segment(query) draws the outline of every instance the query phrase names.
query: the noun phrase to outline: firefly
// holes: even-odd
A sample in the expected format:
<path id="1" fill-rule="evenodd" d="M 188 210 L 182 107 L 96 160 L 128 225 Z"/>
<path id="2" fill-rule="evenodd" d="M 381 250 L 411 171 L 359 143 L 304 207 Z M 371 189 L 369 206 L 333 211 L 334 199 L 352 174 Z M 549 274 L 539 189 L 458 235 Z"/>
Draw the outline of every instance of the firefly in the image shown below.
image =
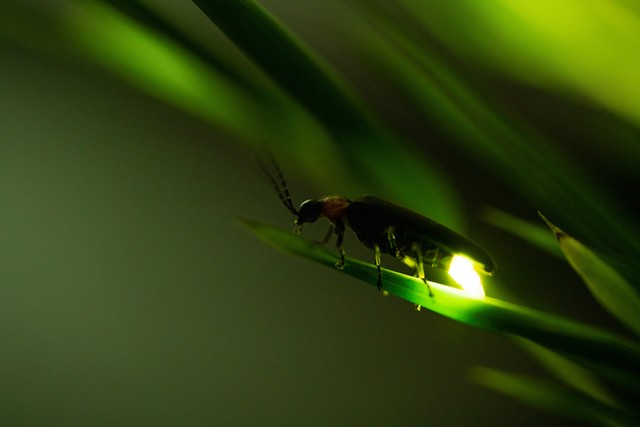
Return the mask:
<path id="1" fill-rule="evenodd" d="M 340 196 L 331 195 L 304 201 L 297 209 L 293 203 L 284 176 L 273 158 L 273 174 L 264 165 L 260 164 L 283 204 L 295 217 L 295 233 L 299 235 L 305 225 L 326 218 L 330 223 L 330 227 L 325 237 L 320 243 L 326 243 L 332 234 L 336 234 L 336 245 L 339 257 L 336 267 L 343 270 L 345 264 L 344 235 L 347 228 L 351 229 L 362 244 L 373 251 L 374 262 L 377 269 L 377 285 L 379 290 L 383 289 L 381 265 L 381 254 L 389 254 L 415 269 L 416 276 L 423 280 L 428 287 L 424 271 L 425 265 L 446 270 L 465 288 L 460 277 L 467 277 L 477 270 L 490 276 L 495 272 L 496 264 L 487 252 L 472 240 L 429 218 L 409 209 L 374 196 L 367 195 L 350 199 Z M 478 296 L 484 296 L 477 274 L 471 280 L 473 288 L 470 292 Z M 460 265 L 465 273 L 460 274 Z"/>

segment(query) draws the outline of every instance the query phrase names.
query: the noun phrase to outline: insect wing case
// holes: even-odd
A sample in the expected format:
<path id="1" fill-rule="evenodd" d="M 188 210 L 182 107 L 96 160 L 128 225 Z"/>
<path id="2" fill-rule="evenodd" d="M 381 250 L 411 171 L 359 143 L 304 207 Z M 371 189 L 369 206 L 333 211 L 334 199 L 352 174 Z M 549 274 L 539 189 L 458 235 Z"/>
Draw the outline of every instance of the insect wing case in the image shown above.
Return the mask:
<path id="1" fill-rule="evenodd" d="M 362 243 L 366 246 L 373 249 L 376 244 L 380 247 L 381 252 L 395 255 L 395 250 L 399 251 L 401 255 L 415 257 L 414 245 L 419 242 L 422 253 L 438 248 L 441 256 L 444 250 L 446 255 L 463 254 L 478 263 L 482 264 L 486 273 L 491 274 L 495 271 L 495 263 L 487 253 L 478 245 L 469 239 L 433 220 L 408 209 L 373 196 L 360 196 L 352 201 L 346 213 L 348 223 Z M 388 236 L 390 232 L 395 236 L 395 241 Z"/>

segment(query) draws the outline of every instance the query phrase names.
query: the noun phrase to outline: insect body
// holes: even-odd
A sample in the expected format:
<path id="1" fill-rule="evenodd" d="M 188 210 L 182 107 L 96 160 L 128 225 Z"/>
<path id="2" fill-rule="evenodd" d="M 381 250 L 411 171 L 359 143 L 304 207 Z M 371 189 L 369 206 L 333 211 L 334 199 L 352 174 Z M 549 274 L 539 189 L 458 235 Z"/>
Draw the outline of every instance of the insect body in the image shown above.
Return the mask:
<path id="1" fill-rule="evenodd" d="M 382 290 L 381 253 L 390 254 L 416 269 L 416 275 L 426 282 L 424 271 L 424 265 L 446 269 L 455 254 L 463 254 L 481 266 L 484 273 L 492 275 L 496 267 L 494 262 L 484 249 L 469 239 L 433 220 L 403 207 L 373 196 L 361 196 L 351 200 L 338 196 L 327 196 L 320 199 L 305 200 L 297 210 L 292 202 L 282 173 L 274 162 L 275 176 L 271 174 L 263 167 L 283 203 L 295 216 L 295 232 L 299 234 L 304 224 L 315 222 L 323 216 L 330 221 L 331 227 L 323 242 L 327 241 L 333 232 L 337 237 L 337 246 L 340 258 L 336 266 L 341 269 L 344 265 L 345 252 L 343 248 L 343 239 L 346 228 L 351 228 L 355 233 L 359 241 L 374 251 L 374 260 L 378 271 L 377 286 Z"/>

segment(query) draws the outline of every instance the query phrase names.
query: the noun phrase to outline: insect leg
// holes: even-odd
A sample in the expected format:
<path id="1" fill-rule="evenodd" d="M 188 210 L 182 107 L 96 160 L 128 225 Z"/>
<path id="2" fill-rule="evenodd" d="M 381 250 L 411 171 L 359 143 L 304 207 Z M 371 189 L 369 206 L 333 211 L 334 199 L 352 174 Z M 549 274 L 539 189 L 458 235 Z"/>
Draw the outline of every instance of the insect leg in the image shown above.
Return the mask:
<path id="1" fill-rule="evenodd" d="M 438 263 L 439 248 L 437 246 L 434 251 L 434 253 L 433 257 L 431 261 L 431 267 L 437 267 Z"/>
<path id="2" fill-rule="evenodd" d="M 377 278 L 377 286 L 379 291 L 382 291 L 382 274 L 380 264 L 381 266 L 381 251 L 379 246 L 378 245 L 374 245 L 374 260 L 377 270 L 378 275 Z"/>
<path id="3" fill-rule="evenodd" d="M 344 269 L 345 259 L 345 252 L 343 246 L 343 240 L 345 229 L 344 223 L 341 221 L 336 221 L 335 224 L 334 229 L 337 236 L 337 246 L 340 259 L 336 264 L 336 268 L 340 269 L 340 270 Z"/>
<path id="4" fill-rule="evenodd" d="M 424 271 L 423 256 L 421 247 L 420 243 L 414 243 L 412 247 L 416 254 L 416 273 L 419 278 L 423 280 L 423 281 L 427 286 L 429 293 L 429 297 L 433 297 L 432 291 L 426 279 Z"/>
<path id="5" fill-rule="evenodd" d="M 400 259 L 401 257 L 400 251 L 397 245 L 396 238 L 393 227 L 389 227 L 386 233 L 387 237 L 387 241 L 389 249 L 388 253 L 393 254 L 395 257 Z"/>

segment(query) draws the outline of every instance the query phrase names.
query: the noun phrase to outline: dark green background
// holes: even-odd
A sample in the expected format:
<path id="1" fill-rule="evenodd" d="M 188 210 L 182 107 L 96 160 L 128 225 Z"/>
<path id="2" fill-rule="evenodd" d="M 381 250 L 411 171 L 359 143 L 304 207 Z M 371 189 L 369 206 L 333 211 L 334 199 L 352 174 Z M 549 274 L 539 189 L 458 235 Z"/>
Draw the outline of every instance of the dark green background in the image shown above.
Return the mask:
<path id="1" fill-rule="evenodd" d="M 236 218 L 249 218 L 290 228 L 293 220 L 258 173 L 251 150 L 207 124 L 135 90 L 93 65 L 42 54 L 10 39 L 0 44 L 0 425 L 340 425 L 525 426 L 568 424 L 469 382 L 467 369 L 475 364 L 546 376 L 528 355 L 504 337 L 475 330 L 427 312 L 417 312 L 405 301 L 380 296 L 374 289 L 331 270 L 279 252 L 261 243 L 236 222 Z M 535 217 L 535 208 L 516 198 L 496 177 L 459 165 L 441 145 L 433 150 L 459 190 L 477 239 L 495 255 L 505 281 L 525 304 L 615 328 L 565 265 L 527 248 L 524 243 L 482 223 L 476 213 L 487 204 Z M 276 1 L 263 3 L 335 61 L 350 76 L 361 76 L 360 86 L 372 88 L 365 70 L 343 54 L 343 47 L 326 25 L 332 21 L 323 2 L 304 1 L 291 7 Z M 555 128 L 545 104 L 552 98 L 493 76 L 496 91 L 562 135 L 581 127 L 573 121 L 562 129 Z M 419 121 L 400 100 L 397 110 L 388 101 L 388 88 L 367 95 L 382 113 L 419 139 Z M 300 169 L 283 162 L 295 201 L 343 190 L 310 183 Z M 610 171 L 593 168 L 613 184 L 638 180 L 613 165 Z M 359 244 L 351 237 L 346 250 L 366 258 L 369 254 L 354 248 Z M 576 113 L 571 102 L 558 101 L 555 107 Z M 186 5 L 185 19 L 199 14 L 192 4 Z M 566 150 L 575 150 L 575 140 L 567 142 Z M 585 164 L 598 157 L 594 148 Z M 577 105 L 587 113 L 592 107 Z"/>

